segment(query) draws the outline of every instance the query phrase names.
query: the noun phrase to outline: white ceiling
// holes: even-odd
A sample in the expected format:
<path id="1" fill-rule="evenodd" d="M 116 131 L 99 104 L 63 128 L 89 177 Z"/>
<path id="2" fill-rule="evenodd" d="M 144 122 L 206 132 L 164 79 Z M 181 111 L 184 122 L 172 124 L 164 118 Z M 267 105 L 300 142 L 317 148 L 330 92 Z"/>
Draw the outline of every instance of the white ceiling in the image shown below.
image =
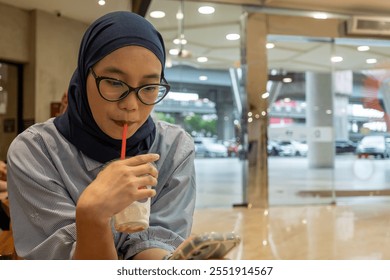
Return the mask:
<path id="1" fill-rule="evenodd" d="M 162 34 L 166 42 L 167 50 L 176 47 L 172 41 L 179 35 L 179 25 L 176 17 L 179 7 L 183 7 L 184 17 L 183 31 L 188 44 L 183 47 L 191 54 L 185 58 L 170 56 L 170 61 L 174 64 L 186 64 L 202 68 L 224 69 L 239 65 L 240 57 L 239 41 L 227 41 L 224 36 L 229 33 L 240 33 L 240 18 L 242 11 L 240 4 L 247 4 L 269 9 L 284 11 L 291 8 L 295 14 L 300 10 L 316 10 L 342 14 L 371 14 L 377 16 L 390 14 L 390 1 L 386 0 L 314 0 L 219 0 L 211 0 L 207 3 L 217 9 L 213 15 L 200 15 L 196 10 L 205 3 L 201 1 L 153 0 L 148 11 L 161 10 L 166 13 L 166 17 L 162 19 L 151 19 L 149 15 L 146 15 Z M 269 40 L 275 43 L 276 48 L 269 50 L 268 66 L 273 69 L 283 69 L 287 71 L 327 70 L 334 66 L 338 69 L 360 69 L 376 67 L 386 64 L 390 57 L 390 45 L 387 41 L 359 40 L 350 40 L 337 43 L 333 46 L 328 42 L 309 41 L 303 38 L 271 36 Z M 115 10 L 130 10 L 130 0 L 106 0 L 106 6 L 99 6 L 96 0 L 68 0 L 64 1 L 42 0 L 0 0 L 0 2 L 29 10 L 37 9 L 89 23 L 105 13 Z M 371 50 L 365 53 L 357 52 L 356 46 L 361 43 L 372 45 Z M 345 59 L 336 65 L 330 63 L 330 55 L 340 55 Z M 378 64 L 367 66 L 365 60 L 368 58 L 377 58 Z M 201 64 L 195 60 L 200 56 L 208 56 L 208 62 Z M 217 2 L 229 3 L 231 4 L 221 4 Z"/>

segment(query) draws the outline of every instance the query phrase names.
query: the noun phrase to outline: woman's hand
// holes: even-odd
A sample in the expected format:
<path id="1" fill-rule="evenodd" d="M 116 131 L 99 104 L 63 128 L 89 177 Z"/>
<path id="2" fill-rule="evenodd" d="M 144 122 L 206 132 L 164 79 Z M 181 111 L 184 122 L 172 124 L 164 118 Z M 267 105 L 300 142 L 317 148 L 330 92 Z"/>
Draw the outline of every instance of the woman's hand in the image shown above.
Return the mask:
<path id="1" fill-rule="evenodd" d="M 145 188 L 145 186 L 157 186 L 158 171 L 152 163 L 160 158 L 158 154 L 144 154 L 121 160 L 114 161 L 108 165 L 99 173 L 97 177 L 85 190 L 80 197 L 77 206 L 78 209 L 88 209 L 89 215 L 93 215 L 97 219 L 108 220 L 114 215 L 135 201 L 155 196 L 155 190 Z"/>
<path id="2" fill-rule="evenodd" d="M 81 195 L 77 203 L 76 212 L 77 242 L 73 259 L 117 259 L 117 254 L 112 236 L 111 226 L 110 221 L 113 216 L 135 201 L 144 199 L 155 195 L 155 190 L 145 188 L 145 186 L 154 186 L 157 184 L 158 172 L 156 168 L 152 163 L 160 158 L 158 154 L 145 154 L 122 160 L 115 161 L 106 166 L 98 175 L 96 179 L 87 187 Z"/>

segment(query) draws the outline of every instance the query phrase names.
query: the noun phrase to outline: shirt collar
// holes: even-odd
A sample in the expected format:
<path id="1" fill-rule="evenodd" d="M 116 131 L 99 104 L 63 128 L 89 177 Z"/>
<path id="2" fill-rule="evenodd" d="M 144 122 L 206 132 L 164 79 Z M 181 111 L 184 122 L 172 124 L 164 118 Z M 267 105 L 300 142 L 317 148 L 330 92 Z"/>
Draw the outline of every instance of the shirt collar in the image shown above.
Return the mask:
<path id="1" fill-rule="evenodd" d="M 85 166 L 88 171 L 92 171 L 101 168 L 103 168 L 105 164 L 98 161 L 92 159 L 85 155 L 81 152 L 81 156 L 85 165 Z"/>

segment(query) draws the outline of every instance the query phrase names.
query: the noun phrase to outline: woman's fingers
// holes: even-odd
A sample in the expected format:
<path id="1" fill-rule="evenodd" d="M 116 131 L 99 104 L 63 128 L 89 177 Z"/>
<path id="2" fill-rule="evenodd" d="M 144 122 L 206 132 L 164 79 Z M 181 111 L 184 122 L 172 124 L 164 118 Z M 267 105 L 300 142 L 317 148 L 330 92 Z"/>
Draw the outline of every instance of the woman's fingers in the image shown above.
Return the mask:
<path id="1" fill-rule="evenodd" d="M 139 201 L 144 200 L 148 198 L 150 198 L 156 195 L 156 191 L 153 189 L 146 188 L 144 189 L 139 189 L 138 191 L 133 197 L 135 201 Z"/>
<path id="2" fill-rule="evenodd" d="M 128 174 L 136 176 L 143 176 L 150 175 L 157 178 L 158 176 L 158 171 L 155 166 L 154 161 L 158 160 L 159 156 L 158 154 L 147 154 L 143 155 L 139 155 L 134 157 L 121 160 L 114 161 L 105 167 L 104 170 L 110 167 L 115 169 L 117 171 L 124 172 L 128 172 Z M 122 169 L 122 165 L 129 167 L 131 169 Z M 112 172 L 112 170 L 109 171 Z"/>
<path id="3" fill-rule="evenodd" d="M 159 159 L 159 155 L 157 154 L 149 153 L 151 154 L 145 154 L 139 155 L 121 160 L 125 163 L 130 166 L 134 166 L 141 165 L 148 163 L 151 163 L 156 161 Z"/>

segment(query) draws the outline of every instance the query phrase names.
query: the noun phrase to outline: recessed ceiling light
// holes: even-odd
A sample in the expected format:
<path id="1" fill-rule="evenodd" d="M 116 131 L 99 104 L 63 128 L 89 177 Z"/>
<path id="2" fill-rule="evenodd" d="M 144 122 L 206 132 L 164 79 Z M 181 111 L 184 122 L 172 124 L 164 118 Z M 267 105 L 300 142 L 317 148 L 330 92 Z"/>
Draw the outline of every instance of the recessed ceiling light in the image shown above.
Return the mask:
<path id="1" fill-rule="evenodd" d="M 183 12 L 179 11 L 176 15 L 176 19 L 181 20 L 185 17 L 184 16 Z"/>
<path id="2" fill-rule="evenodd" d="M 197 60 L 198 62 L 203 63 L 208 61 L 208 58 L 206 57 L 198 57 Z"/>
<path id="3" fill-rule="evenodd" d="M 373 58 L 369 58 L 371 59 L 367 59 L 366 62 L 368 64 L 373 64 L 377 63 L 377 59 Z"/>
<path id="4" fill-rule="evenodd" d="M 339 56 L 334 56 L 332 57 L 331 58 L 331 62 L 338 63 L 338 62 L 342 62 L 343 60 L 343 58 Z"/>
<path id="5" fill-rule="evenodd" d="M 99 0 L 98 3 L 98 4 L 102 6 L 106 4 L 105 0 Z"/>
<path id="6" fill-rule="evenodd" d="M 357 50 L 360 51 L 366 51 L 370 50 L 370 47 L 368 46 L 361 46 L 357 47 Z"/>
<path id="7" fill-rule="evenodd" d="M 171 55 L 175 55 L 175 56 L 179 54 L 179 50 L 177 49 L 170 49 L 169 52 Z"/>
<path id="8" fill-rule="evenodd" d="M 261 98 L 265 99 L 269 97 L 270 93 L 269 95 L 269 92 L 266 92 L 262 94 L 261 97 Z"/>
<path id="9" fill-rule="evenodd" d="M 165 16 L 165 12 L 161 11 L 151 11 L 149 15 L 153 18 L 164 18 Z"/>
<path id="10" fill-rule="evenodd" d="M 292 78 L 288 77 L 285 77 L 285 79 L 284 77 L 282 81 L 285 83 L 291 83 L 293 81 Z"/>
<path id="11" fill-rule="evenodd" d="M 275 47 L 275 44 L 273 43 L 267 43 L 266 46 L 267 49 L 271 49 Z"/>
<path id="12" fill-rule="evenodd" d="M 240 39 L 240 35 L 235 33 L 230 33 L 232 34 L 227 34 L 226 37 L 227 40 L 236 40 Z"/>
<path id="13" fill-rule="evenodd" d="M 329 16 L 325 13 L 317 12 L 319 13 L 314 13 L 313 16 L 313 18 L 318 19 L 327 19 L 328 17 Z"/>
<path id="14" fill-rule="evenodd" d="M 199 80 L 204 81 L 205 81 L 209 78 L 206 76 L 202 76 L 204 75 L 200 76 L 199 75 Z"/>
<path id="15" fill-rule="evenodd" d="M 213 14 L 215 12 L 215 8 L 210 6 L 201 6 L 200 8 L 199 6 L 198 12 L 202 14 Z"/>
<path id="16" fill-rule="evenodd" d="M 181 45 L 179 44 L 183 45 L 187 44 L 187 40 L 183 38 L 179 39 L 181 38 L 177 38 L 173 40 L 173 43 L 177 45 Z"/>

